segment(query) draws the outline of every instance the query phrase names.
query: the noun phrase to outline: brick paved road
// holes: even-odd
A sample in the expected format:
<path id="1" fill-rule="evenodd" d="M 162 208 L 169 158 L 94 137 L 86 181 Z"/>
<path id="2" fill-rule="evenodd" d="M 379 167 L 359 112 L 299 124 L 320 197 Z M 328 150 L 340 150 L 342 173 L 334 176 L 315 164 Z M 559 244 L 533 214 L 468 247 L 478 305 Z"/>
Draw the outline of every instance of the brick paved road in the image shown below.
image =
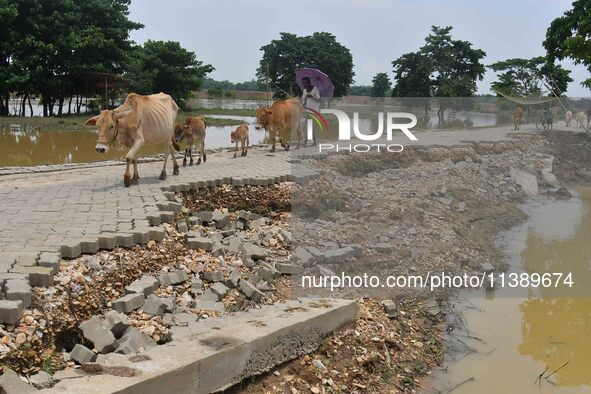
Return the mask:
<path id="1" fill-rule="evenodd" d="M 33 174 L 8 175 L 0 177 L 0 289 L 3 284 L 2 280 L 17 274 L 5 274 L 9 272 L 29 274 L 32 285 L 43 285 L 49 267 L 55 268 L 54 260 L 64 257 L 75 257 L 83 253 L 94 253 L 99 248 L 111 248 L 117 245 L 128 246 L 151 239 L 160 240 L 163 236 L 162 230 L 156 226 L 162 222 L 172 220 L 173 212 L 181 208 L 170 192 L 193 189 L 225 183 L 244 184 L 269 184 L 290 179 L 293 170 L 289 154 L 282 151 L 271 155 L 266 148 L 253 148 L 246 158 L 232 159 L 232 153 L 225 151 L 209 155 L 207 163 L 197 166 L 180 168 L 180 176 L 173 176 L 171 168 L 167 169 L 169 178 L 163 182 L 157 179 L 161 169 L 161 162 L 145 163 L 139 166 L 140 184 L 125 189 L 122 182 L 124 166 L 112 166 Z M 476 131 L 447 131 L 417 133 L 420 145 L 455 145 L 467 140 L 481 140 L 496 141 L 507 139 L 513 128 L 489 128 Z M 398 135 L 394 143 L 408 144 L 408 140 Z M 306 174 L 305 170 L 297 170 L 298 174 Z M 36 267 L 37 262 L 45 267 Z M 522 126 L 522 133 L 528 129 Z"/>

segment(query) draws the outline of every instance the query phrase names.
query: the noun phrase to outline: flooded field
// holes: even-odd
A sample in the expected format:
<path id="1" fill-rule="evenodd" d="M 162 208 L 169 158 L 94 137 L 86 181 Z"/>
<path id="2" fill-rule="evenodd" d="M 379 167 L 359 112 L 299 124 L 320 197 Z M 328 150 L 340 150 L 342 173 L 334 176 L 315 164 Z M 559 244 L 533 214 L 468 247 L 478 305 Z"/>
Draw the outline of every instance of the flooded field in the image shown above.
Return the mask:
<path id="1" fill-rule="evenodd" d="M 524 208 L 530 217 L 526 223 L 503 235 L 499 246 L 506 252 L 511 272 L 572 272 L 574 290 L 565 293 L 564 287 L 541 289 L 500 290 L 463 294 L 455 305 L 459 318 L 455 325 L 461 327 L 450 334 L 447 342 L 448 354 L 444 370 L 435 372 L 429 386 L 440 392 L 469 393 L 587 393 L 591 392 L 591 299 L 588 285 L 591 275 L 591 188 L 578 188 L 579 195 L 569 200 L 556 200 L 540 199 L 529 202 Z"/>
<path id="2" fill-rule="evenodd" d="M 43 128 L 15 123 L 10 125 L 0 126 L 0 167 L 17 166 L 31 166 L 51 164 L 78 163 L 84 163 L 123 158 L 129 149 L 122 146 L 115 146 L 106 154 L 95 153 L 94 147 L 96 142 L 97 134 L 87 127 L 81 125 L 65 124 L 60 128 Z M 237 126 L 211 126 L 207 128 L 206 143 L 206 149 L 212 149 L 232 146 L 230 139 L 230 134 Z M 263 143 L 265 139 L 265 132 L 250 127 L 250 144 L 257 144 Z M 163 153 L 163 146 L 144 146 L 140 151 L 141 156 Z M 255 119 L 251 117 L 224 115 L 219 118 L 240 120 L 251 124 Z M 214 115 L 210 117 L 219 117 Z"/>

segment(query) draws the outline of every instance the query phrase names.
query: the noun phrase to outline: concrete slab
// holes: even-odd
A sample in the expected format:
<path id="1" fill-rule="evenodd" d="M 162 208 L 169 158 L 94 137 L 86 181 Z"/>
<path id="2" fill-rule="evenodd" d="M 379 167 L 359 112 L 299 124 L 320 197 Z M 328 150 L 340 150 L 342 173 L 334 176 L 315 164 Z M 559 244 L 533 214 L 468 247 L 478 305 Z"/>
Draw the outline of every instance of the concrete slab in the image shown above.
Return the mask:
<path id="1" fill-rule="evenodd" d="M 138 363 L 122 360 L 120 365 L 136 369 L 139 375 L 131 377 L 122 377 L 107 375 L 91 375 L 59 382 L 54 388 L 43 391 L 47 393 L 107 393 L 136 394 L 152 392 L 196 393 L 206 393 L 227 388 L 250 376 L 257 375 L 269 370 L 279 364 L 315 350 L 327 335 L 355 319 L 357 301 L 329 299 L 302 299 L 264 307 L 260 309 L 237 313 L 230 317 L 191 323 L 188 329 L 168 344 L 147 349 L 145 353 L 150 359 Z"/>

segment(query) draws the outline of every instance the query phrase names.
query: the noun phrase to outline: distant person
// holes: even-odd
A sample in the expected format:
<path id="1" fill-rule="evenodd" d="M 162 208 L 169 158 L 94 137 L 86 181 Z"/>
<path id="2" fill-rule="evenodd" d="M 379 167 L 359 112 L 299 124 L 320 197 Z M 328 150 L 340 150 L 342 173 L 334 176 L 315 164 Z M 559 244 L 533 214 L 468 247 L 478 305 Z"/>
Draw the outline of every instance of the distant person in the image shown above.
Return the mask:
<path id="1" fill-rule="evenodd" d="M 302 99 L 302 103 L 304 107 L 316 111 L 320 111 L 320 93 L 317 87 L 312 85 L 311 81 L 309 77 L 304 77 L 302 80 L 303 90 Z M 305 134 L 305 141 L 312 138 L 314 144 L 316 144 L 316 137 L 313 131 L 313 123 L 311 118 L 307 118 L 306 130 L 312 130 L 312 136 Z"/>
<path id="2" fill-rule="evenodd" d="M 307 107 L 316 111 L 319 111 L 320 107 L 320 95 L 319 91 L 317 87 L 312 85 L 309 77 L 305 77 L 302 79 L 303 91 L 302 100 L 304 107 Z"/>

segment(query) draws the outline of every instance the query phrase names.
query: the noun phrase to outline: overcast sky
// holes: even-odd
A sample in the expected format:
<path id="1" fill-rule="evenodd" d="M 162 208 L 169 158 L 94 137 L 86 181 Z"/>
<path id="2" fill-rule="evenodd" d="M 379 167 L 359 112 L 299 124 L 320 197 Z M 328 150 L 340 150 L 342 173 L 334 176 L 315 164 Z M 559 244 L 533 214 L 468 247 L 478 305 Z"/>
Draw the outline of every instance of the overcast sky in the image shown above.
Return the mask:
<path id="1" fill-rule="evenodd" d="M 453 26 L 452 37 L 472 42 L 475 47 L 486 51 L 485 64 L 513 57 L 531 57 L 545 54 L 542 44 L 550 22 L 569 8 L 572 0 L 299 0 L 290 2 L 277 0 L 213 0 L 205 1 L 183 0 L 132 0 L 130 19 L 143 23 L 146 28 L 132 33 L 132 39 L 141 44 L 148 39 L 178 41 L 186 48 L 196 52 L 198 58 L 213 65 L 216 69 L 210 76 L 215 79 L 242 82 L 253 78 L 262 54 L 260 47 L 279 37 L 280 32 L 308 35 L 316 31 L 327 31 L 335 35 L 340 43 L 350 49 L 354 62 L 355 84 L 370 84 L 375 73 L 386 72 L 393 78 L 391 61 L 406 52 L 416 51 L 422 44 L 432 25 Z M 573 71 L 571 75 L 575 81 L 569 85 L 568 96 L 591 96 L 591 91 L 580 86 L 580 82 L 590 76 L 585 68 L 566 60 L 562 65 Z M 483 81 L 479 83 L 479 93 L 490 93 L 489 87 L 495 76 L 489 71 Z"/>

